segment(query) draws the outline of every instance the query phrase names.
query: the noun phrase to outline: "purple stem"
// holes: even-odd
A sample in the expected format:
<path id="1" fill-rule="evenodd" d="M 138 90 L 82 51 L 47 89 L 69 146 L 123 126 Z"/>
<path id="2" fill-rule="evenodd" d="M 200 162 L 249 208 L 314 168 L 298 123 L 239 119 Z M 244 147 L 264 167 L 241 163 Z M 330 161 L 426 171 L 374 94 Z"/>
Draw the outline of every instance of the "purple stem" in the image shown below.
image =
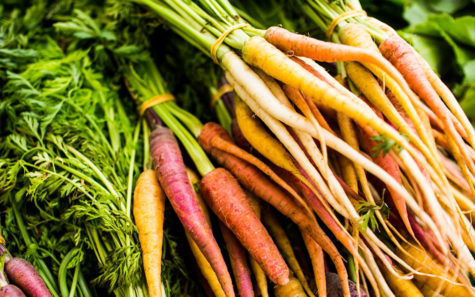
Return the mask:
<path id="1" fill-rule="evenodd" d="M 153 108 L 148 108 L 145 112 L 145 117 L 149 126 L 152 130 L 159 126 L 164 126 L 162 121 L 156 112 Z"/>
<path id="2" fill-rule="evenodd" d="M 232 92 L 227 92 L 229 93 L 225 93 L 221 98 L 221 99 L 226 107 L 226 108 L 230 114 L 233 119 L 236 117 L 235 111 L 234 98 L 234 93 Z M 229 85 L 229 83 L 223 76 L 218 83 L 218 88 L 220 88 L 224 85 Z"/>

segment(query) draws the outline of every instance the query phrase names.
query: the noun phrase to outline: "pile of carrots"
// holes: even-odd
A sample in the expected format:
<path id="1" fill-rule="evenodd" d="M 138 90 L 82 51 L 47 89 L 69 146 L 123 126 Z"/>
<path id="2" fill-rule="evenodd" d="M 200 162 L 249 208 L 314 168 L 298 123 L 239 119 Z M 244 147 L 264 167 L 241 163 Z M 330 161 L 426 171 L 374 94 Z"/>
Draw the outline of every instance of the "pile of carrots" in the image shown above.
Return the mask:
<path id="1" fill-rule="evenodd" d="M 149 107 L 149 98 L 167 95 L 162 79 L 152 61 L 141 74 L 134 70 L 123 74 L 137 103 L 147 107 L 144 114 L 151 130 L 148 143 L 154 170 L 145 170 L 137 182 L 134 198 L 134 215 L 139 233 L 150 296 L 162 296 L 160 269 L 165 196 L 170 203 L 185 229 L 191 250 L 213 295 L 219 296 L 475 296 L 470 279 L 475 276 L 475 235 L 471 219 L 475 206 L 475 132 L 453 95 L 417 52 L 384 23 L 354 12 L 359 10 L 357 1 L 340 2 L 308 1 L 315 10 L 314 14 L 332 42 L 324 41 L 276 27 L 260 30 L 245 22 L 227 1 L 185 1 L 133 0 L 154 11 L 179 34 L 210 56 L 220 65 L 229 84 L 225 104 L 218 110 L 223 126 L 212 122 L 204 124 L 169 99 L 157 100 Z M 185 164 L 179 142 L 190 157 L 201 176 L 201 180 Z M 210 210 L 219 222 L 211 227 Z M 223 243 L 214 237 L 220 231 Z M 317 62 L 326 62 L 330 71 Z M 231 118 L 232 126 L 223 120 Z M 215 168 L 208 155 L 219 167 Z"/>

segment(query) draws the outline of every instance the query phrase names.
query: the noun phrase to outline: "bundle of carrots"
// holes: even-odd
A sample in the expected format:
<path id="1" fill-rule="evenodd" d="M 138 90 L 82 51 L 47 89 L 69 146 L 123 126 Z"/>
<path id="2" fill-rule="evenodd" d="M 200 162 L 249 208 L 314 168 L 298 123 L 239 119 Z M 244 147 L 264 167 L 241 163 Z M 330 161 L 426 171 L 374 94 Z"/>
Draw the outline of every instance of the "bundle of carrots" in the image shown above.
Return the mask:
<path id="1" fill-rule="evenodd" d="M 202 176 L 198 191 L 206 204 L 220 220 L 219 227 L 226 245 L 237 290 L 241 296 L 254 296 L 253 274 L 261 295 L 267 296 L 266 276 L 275 286 L 275 296 L 313 296 L 312 281 L 302 271 L 289 241 L 269 205 L 286 217 L 299 229 L 313 269 L 318 296 L 331 296 L 336 273 L 343 296 L 369 295 L 380 296 L 473 296 L 475 292 L 470 282 L 470 276 L 475 276 L 474 237 L 471 215 L 474 208 L 474 130 L 453 95 L 421 57 L 389 27 L 378 21 L 364 16 L 357 1 L 336 2 L 308 1 L 308 13 L 334 42 L 326 42 L 275 27 L 259 30 L 246 23 L 228 1 L 132 0 L 153 10 L 177 33 L 208 55 L 221 66 L 234 92 L 232 113 L 225 115 L 222 103 L 219 112 L 224 125 L 229 127 L 229 118 L 236 120 L 232 130 L 237 144 L 223 127 L 215 123 L 202 124 L 192 115 L 177 106 L 166 93 L 162 79 L 152 62 L 126 68 L 125 76 L 132 94 L 139 102 L 153 130 L 150 135 L 150 150 L 156 173 L 153 197 L 163 197 L 158 188 L 157 179 L 186 230 L 203 273 L 216 296 L 236 296 L 231 275 L 210 226 L 206 208 L 189 181 L 174 133 L 188 153 Z M 146 222 L 151 215 L 137 208 L 136 215 L 144 256 L 161 244 L 144 239 L 150 226 L 139 223 L 142 213 Z M 336 73 L 332 74 L 316 62 L 337 62 Z M 204 152 L 211 156 L 222 168 L 215 169 Z M 139 181 L 136 200 L 142 196 L 141 185 Z M 158 280 L 147 275 L 149 286 Z M 141 203 L 144 210 L 149 203 Z"/>

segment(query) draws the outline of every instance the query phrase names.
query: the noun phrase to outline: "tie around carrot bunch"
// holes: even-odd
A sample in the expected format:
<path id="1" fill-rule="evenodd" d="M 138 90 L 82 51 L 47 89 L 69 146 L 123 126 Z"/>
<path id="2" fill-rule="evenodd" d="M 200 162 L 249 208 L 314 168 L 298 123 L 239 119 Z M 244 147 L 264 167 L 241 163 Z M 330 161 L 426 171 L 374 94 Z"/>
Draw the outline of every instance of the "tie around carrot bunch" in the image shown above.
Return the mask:
<path id="1" fill-rule="evenodd" d="M 230 257 L 239 294 L 250 297 L 254 294 L 249 285 L 250 271 L 235 238 L 249 254 L 251 266 L 254 259 L 271 282 L 278 286 L 292 285 L 294 291 L 311 293 L 307 282 L 312 280 L 319 296 L 328 296 L 329 275 L 336 271 L 343 296 L 351 296 L 353 290 L 361 289 L 375 296 L 414 296 L 428 292 L 443 293 L 449 296 L 469 296 L 475 294 L 468 277 L 475 274 L 475 237 L 470 215 L 474 205 L 474 131 L 454 97 L 421 57 L 403 40 L 384 24 L 364 16 L 357 1 L 307 1 L 312 13 L 308 13 L 327 34 L 331 41 L 322 41 L 277 27 L 260 30 L 245 22 L 228 1 L 132 0 L 151 9 L 174 30 L 220 65 L 235 93 L 233 112 L 225 116 L 222 104 L 219 113 L 228 129 L 231 116 L 250 147 L 239 147 L 222 127 L 211 122 L 205 125 L 170 101 L 157 103 L 153 109 L 184 146 L 201 175 L 200 193 L 208 206 L 219 219 Z M 182 164 L 178 147 L 169 129 L 157 127 L 151 135 L 152 155 L 158 178 L 186 230 L 208 262 L 226 296 L 235 295 L 229 270 L 188 181 L 184 165 L 178 170 L 175 164 Z M 315 278 L 303 278 L 284 258 L 249 202 L 249 195 L 256 196 L 263 203 L 270 205 L 297 228 L 310 256 Z M 148 63 L 141 72 L 132 68 L 126 77 L 136 98 L 141 102 L 165 92 L 160 78 Z M 337 77 L 331 74 L 317 62 L 337 62 Z M 443 269 L 422 270 L 423 257 L 429 258 Z M 428 280 L 451 284 L 461 290 L 451 291 Z M 224 168 L 214 169 L 205 152 Z M 259 282 L 258 288 L 264 296 L 270 286 Z M 276 286 L 276 296 L 287 290 Z M 411 290 L 402 289 L 406 284 Z"/>

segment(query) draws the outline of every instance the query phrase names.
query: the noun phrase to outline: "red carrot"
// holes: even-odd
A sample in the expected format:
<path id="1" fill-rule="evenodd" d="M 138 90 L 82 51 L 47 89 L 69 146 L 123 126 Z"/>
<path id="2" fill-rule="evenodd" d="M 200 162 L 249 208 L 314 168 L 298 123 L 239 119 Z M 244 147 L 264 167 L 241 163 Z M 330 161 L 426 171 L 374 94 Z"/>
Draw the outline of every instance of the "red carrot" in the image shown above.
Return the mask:
<path id="1" fill-rule="evenodd" d="M 228 228 L 221 222 L 219 225 L 224 239 L 229 256 L 236 284 L 237 289 L 240 297 L 250 297 L 254 296 L 253 285 L 252 287 L 251 273 L 247 261 L 246 254 L 245 250 L 236 238 Z"/>
<path id="2" fill-rule="evenodd" d="M 289 280 L 289 269 L 267 231 L 253 211 L 251 206 L 239 184 L 232 175 L 225 169 L 221 168 L 217 168 L 205 175 L 201 181 L 201 189 L 203 197 L 209 206 L 222 222 L 231 230 L 241 243 L 256 260 L 260 265 L 267 275 L 273 282 L 284 286 Z"/>
<path id="3" fill-rule="evenodd" d="M 207 123 L 203 127 L 198 140 L 201 146 L 221 164 L 232 172 L 243 186 L 254 194 L 273 206 L 281 213 L 289 218 L 298 226 L 312 237 L 329 255 L 336 267 L 341 280 L 345 295 L 349 297 L 348 278 L 346 269 L 339 252 L 332 242 L 320 227 L 317 222 L 304 212 L 289 196 L 255 167 L 236 157 L 211 146 L 214 137 L 220 137 L 227 141 L 232 142 L 231 138 L 224 129 L 215 123 Z"/>
<path id="4" fill-rule="evenodd" d="M 402 184 L 401 173 L 398 165 L 391 155 L 388 154 L 384 155 L 381 151 L 377 156 L 373 156 L 373 161 L 387 172 L 400 184 Z M 404 198 L 399 195 L 399 194 L 389 187 L 388 190 L 391 195 L 392 200 L 405 226 L 409 232 L 413 235 L 410 223 L 409 223 L 407 207 Z M 362 139 L 361 143 L 367 152 L 372 153 L 373 148 L 377 145 L 376 141 L 372 140 L 370 135 L 366 133 L 364 129 L 360 129 L 360 134 Z"/>
<path id="5" fill-rule="evenodd" d="M 172 132 L 167 128 L 159 126 L 150 134 L 150 140 L 151 152 L 155 169 L 161 185 L 173 208 L 185 229 L 195 241 L 217 275 L 223 289 L 227 296 L 235 296 L 230 275 L 227 268 L 219 247 L 205 218 L 194 195 L 193 190 L 188 178 L 182 156 L 177 142 Z"/>

